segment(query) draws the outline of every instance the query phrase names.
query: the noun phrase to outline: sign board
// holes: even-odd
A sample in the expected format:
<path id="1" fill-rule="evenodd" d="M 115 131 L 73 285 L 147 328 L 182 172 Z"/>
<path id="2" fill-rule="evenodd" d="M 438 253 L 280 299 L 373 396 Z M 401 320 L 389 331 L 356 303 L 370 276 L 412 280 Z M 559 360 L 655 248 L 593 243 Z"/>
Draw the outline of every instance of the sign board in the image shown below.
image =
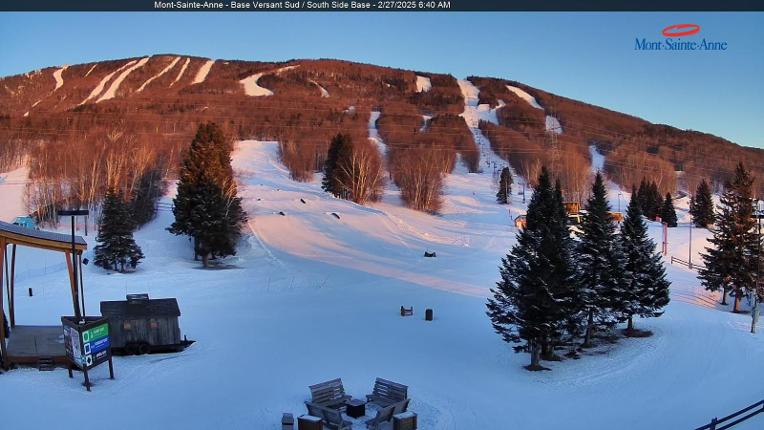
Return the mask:
<path id="1" fill-rule="evenodd" d="M 111 378 L 113 379 L 113 367 L 111 357 L 111 347 L 109 323 L 107 318 L 99 317 L 86 317 L 83 321 L 73 317 L 62 317 L 63 332 L 66 355 L 70 363 L 70 378 L 71 376 L 71 366 L 81 369 L 85 375 L 86 386 L 90 391 L 90 385 L 88 375 L 88 370 L 108 361 Z"/>

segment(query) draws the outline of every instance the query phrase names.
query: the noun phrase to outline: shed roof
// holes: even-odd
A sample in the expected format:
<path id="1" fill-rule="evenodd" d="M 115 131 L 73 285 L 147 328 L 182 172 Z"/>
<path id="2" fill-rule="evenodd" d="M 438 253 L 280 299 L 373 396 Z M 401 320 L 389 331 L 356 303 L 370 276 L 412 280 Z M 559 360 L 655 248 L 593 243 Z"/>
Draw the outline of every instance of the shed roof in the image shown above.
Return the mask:
<path id="1" fill-rule="evenodd" d="M 181 314 L 176 298 L 165 298 L 163 299 L 151 299 L 142 303 L 128 303 L 128 301 L 101 301 L 100 306 L 101 314 L 105 317 L 111 317 L 123 319 L 128 318 L 174 317 L 179 317 Z"/>
<path id="2" fill-rule="evenodd" d="M 0 221 L 0 238 L 4 239 L 9 243 L 15 243 L 21 245 L 35 247 L 45 249 L 63 251 L 67 251 L 71 250 L 71 235 L 41 230 L 37 230 Z M 75 248 L 80 251 L 87 249 L 87 242 L 80 236 L 75 236 Z"/>

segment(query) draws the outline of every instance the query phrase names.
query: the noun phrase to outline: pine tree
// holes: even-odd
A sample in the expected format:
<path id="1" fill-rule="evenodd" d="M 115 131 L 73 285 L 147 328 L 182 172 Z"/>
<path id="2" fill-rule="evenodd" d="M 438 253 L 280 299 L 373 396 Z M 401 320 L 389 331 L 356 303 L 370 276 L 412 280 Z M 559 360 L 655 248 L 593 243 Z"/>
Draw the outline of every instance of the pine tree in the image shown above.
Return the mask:
<path id="1" fill-rule="evenodd" d="M 339 133 L 331 141 L 324 167 L 324 177 L 322 181 L 322 189 L 336 196 L 345 198 L 347 195 L 347 189 L 341 184 L 349 182 L 348 178 L 343 177 L 344 171 L 338 167 L 352 156 L 352 141 L 351 136 Z"/>
<path id="2" fill-rule="evenodd" d="M 720 210 L 715 216 L 716 227 L 713 231 L 713 236 L 709 241 L 713 246 L 706 249 L 707 253 L 702 255 L 706 267 L 700 270 L 700 279 L 706 290 L 723 292 L 722 304 L 726 304 L 726 296 L 731 291 L 735 298 L 733 312 L 738 312 L 741 299 L 754 290 L 758 259 L 758 238 L 754 228 L 752 189 L 753 179 L 741 162 L 737 167 L 733 181 L 725 186 L 726 190 L 720 198 Z"/>
<path id="3" fill-rule="evenodd" d="M 648 210 L 648 204 L 649 184 L 645 178 L 643 177 L 640 183 L 639 188 L 637 192 L 637 202 L 640 209 L 643 214 L 647 214 Z"/>
<path id="4" fill-rule="evenodd" d="M 694 225 L 698 227 L 705 228 L 714 223 L 714 205 L 710 188 L 705 179 L 703 179 L 698 186 L 694 195 L 691 200 L 689 211 L 693 218 Z"/>
<path id="5" fill-rule="evenodd" d="M 669 302 L 669 291 L 670 283 L 666 278 L 665 271 L 660 254 L 655 249 L 655 243 L 649 238 L 646 225 L 642 217 L 636 192 L 633 192 L 624 221 L 621 227 L 620 238 L 621 248 L 625 256 L 626 287 L 621 300 L 623 316 L 628 322 L 626 333 L 630 335 L 634 334 L 633 316 L 648 317 L 657 317 L 662 315 L 662 310 Z"/>
<path id="6" fill-rule="evenodd" d="M 95 248 L 94 264 L 100 267 L 124 272 L 126 266 L 135 268 L 144 257 L 143 253 L 133 238 L 133 231 L 135 227 L 129 207 L 122 197 L 112 189 L 108 191 L 104 199 L 98 235 L 96 239 L 98 244 Z"/>
<path id="7" fill-rule="evenodd" d="M 660 215 L 662 222 L 666 223 L 668 227 L 677 227 L 677 217 L 673 203 L 672 197 L 670 193 L 667 193 L 660 211 Z"/>
<path id="8" fill-rule="evenodd" d="M 487 313 L 495 330 L 507 342 L 526 341 L 531 353 L 531 362 L 527 369 L 532 370 L 544 369 L 540 364 L 542 349 L 552 350 L 551 346 L 569 321 L 568 316 L 572 301 L 570 287 L 574 274 L 571 256 L 571 244 L 565 221 L 561 192 L 551 186 L 548 170 L 543 168 L 528 208 L 526 227 L 518 233 L 518 242 L 503 260 L 500 267 L 501 279 L 492 290 L 493 297 L 488 300 Z"/>
<path id="9" fill-rule="evenodd" d="M 578 277 L 582 309 L 587 319 L 584 344 L 585 348 L 591 346 L 593 331 L 597 325 L 611 326 L 617 323 L 618 314 L 621 304 L 619 298 L 624 287 L 624 262 L 623 255 L 616 241 L 616 227 L 609 214 L 610 208 L 606 198 L 606 191 L 602 175 L 597 173 L 592 189 L 592 193 L 587 202 L 586 207 L 587 212 L 582 221 L 580 239 L 577 252 L 579 272 Z"/>
<path id="10" fill-rule="evenodd" d="M 237 189 L 230 161 L 232 147 L 219 127 L 213 123 L 201 124 L 182 163 L 176 196 L 173 202 L 173 212 L 176 220 L 168 230 L 175 235 L 190 235 L 194 240 L 195 255 L 200 255 L 206 268 L 210 257 L 221 257 L 235 254 L 235 245 L 240 235 L 241 225 L 246 219 L 246 215 L 241 207 L 241 199 L 237 197 Z"/>
<path id="11" fill-rule="evenodd" d="M 655 220 L 660 215 L 663 204 L 663 199 L 659 191 L 656 183 L 653 181 L 651 182 L 646 182 L 644 193 L 644 195 L 640 197 L 641 201 L 641 207 L 645 215 L 648 219 Z"/>
<path id="12" fill-rule="evenodd" d="M 513 182 L 510 171 L 508 167 L 504 167 L 501 172 L 498 191 L 496 195 L 497 203 L 502 204 L 508 204 L 511 193 L 511 186 Z"/>

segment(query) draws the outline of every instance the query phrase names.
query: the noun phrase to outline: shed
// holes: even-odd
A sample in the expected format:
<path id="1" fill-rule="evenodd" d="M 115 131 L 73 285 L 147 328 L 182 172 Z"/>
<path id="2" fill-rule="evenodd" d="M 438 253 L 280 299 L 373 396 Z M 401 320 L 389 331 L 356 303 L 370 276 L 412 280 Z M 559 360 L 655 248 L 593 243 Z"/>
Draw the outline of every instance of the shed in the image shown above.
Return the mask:
<path id="1" fill-rule="evenodd" d="M 182 340 L 179 324 L 180 311 L 176 298 L 170 298 L 150 299 L 148 294 L 134 294 L 127 296 L 125 301 L 104 301 L 100 303 L 101 314 L 110 320 L 112 348 L 125 353 L 145 353 L 157 351 L 180 351 L 188 345 Z"/>
<path id="2" fill-rule="evenodd" d="M 22 227 L 34 229 L 38 229 L 37 224 L 32 216 L 19 216 L 14 219 L 13 224 Z"/>

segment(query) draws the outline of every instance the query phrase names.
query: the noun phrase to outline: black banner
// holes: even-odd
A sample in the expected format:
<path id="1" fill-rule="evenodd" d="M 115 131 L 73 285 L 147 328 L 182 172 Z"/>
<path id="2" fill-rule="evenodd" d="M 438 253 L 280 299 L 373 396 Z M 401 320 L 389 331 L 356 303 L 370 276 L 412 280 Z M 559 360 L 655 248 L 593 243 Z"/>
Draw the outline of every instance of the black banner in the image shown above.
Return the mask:
<path id="1" fill-rule="evenodd" d="M 491 11 L 764 11 L 764 0 L 727 0 L 723 1 L 697 0 L 433 0 L 289 0 L 274 1 L 254 0 L 215 0 L 211 1 L 193 0 L 1 0 L 0 11 L 156 11 L 169 12 L 174 11 L 227 12 L 293 12 L 395 12 L 460 11 L 464 12 Z"/>

